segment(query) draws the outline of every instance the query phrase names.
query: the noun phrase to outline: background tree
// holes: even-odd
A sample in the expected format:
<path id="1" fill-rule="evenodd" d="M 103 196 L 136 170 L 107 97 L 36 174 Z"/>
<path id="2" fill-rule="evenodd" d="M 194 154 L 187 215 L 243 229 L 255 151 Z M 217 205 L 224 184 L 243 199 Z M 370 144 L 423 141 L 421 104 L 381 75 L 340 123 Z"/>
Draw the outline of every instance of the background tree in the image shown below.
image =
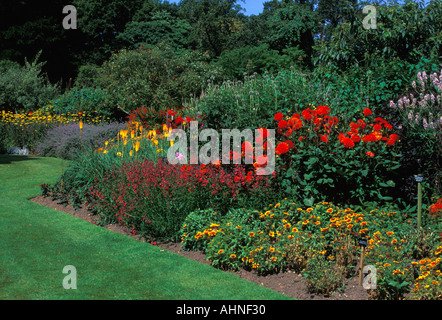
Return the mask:
<path id="1" fill-rule="evenodd" d="M 305 63 L 306 66 L 312 67 L 312 63 L 311 59 L 313 51 L 315 29 L 318 23 L 318 17 L 317 13 L 313 11 L 313 4 L 306 1 L 295 2 L 287 1 L 283 1 L 283 6 L 275 10 L 268 20 L 269 30 L 270 30 L 266 40 L 270 45 L 271 48 L 283 53 L 283 49 L 297 48 L 304 52 L 306 60 Z"/>
<path id="2" fill-rule="evenodd" d="M 4 1 L 0 2 L 0 60 L 5 59 L 14 61 L 23 65 L 26 58 L 32 59 L 41 50 L 40 61 L 47 61 L 42 70 L 49 78 L 53 83 L 62 79 L 66 81 L 71 77 L 75 77 L 75 65 L 72 54 L 76 49 L 75 45 L 77 42 L 79 33 L 72 30 L 64 30 L 62 26 L 62 21 L 63 17 L 62 10 L 66 2 L 59 0 L 54 0 L 32 1 L 25 0 L 21 1 Z"/>
<path id="3" fill-rule="evenodd" d="M 186 20 L 175 17 L 174 18 L 170 12 L 163 10 L 151 12 L 150 16 L 145 16 L 142 20 L 136 19 L 126 24 L 125 30 L 117 36 L 117 39 L 122 41 L 122 46 L 130 48 L 138 48 L 141 44 L 149 46 L 153 46 L 163 41 L 167 41 L 175 47 L 178 48 L 184 48 L 188 46 L 188 38 L 192 28 L 190 24 Z"/>
<path id="4" fill-rule="evenodd" d="M 232 42 L 232 35 L 239 31 L 239 22 L 237 18 L 239 16 L 242 9 L 236 0 L 182 0 L 180 3 L 181 13 L 182 17 L 190 22 L 192 26 L 192 31 L 190 35 L 190 41 L 196 49 L 203 51 L 209 51 L 213 56 L 218 56 L 225 50 L 234 46 Z"/>
<path id="5" fill-rule="evenodd" d="M 131 21 L 136 12 L 142 8 L 149 8 L 148 4 L 144 5 L 145 2 L 151 2 L 151 0 L 137 0 L 129 1 L 117 0 L 113 1 L 95 0 L 74 0 L 73 4 L 77 9 L 78 29 L 81 38 L 81 42 L 77 43 L 77 49 L 75 53 L 77 62 L 100 64 L 105 60 L 110 57 L 111 53 L 121 48 L 120 47 L 116 38 L 118 34 L 124 32 L 127 23 Z"/>

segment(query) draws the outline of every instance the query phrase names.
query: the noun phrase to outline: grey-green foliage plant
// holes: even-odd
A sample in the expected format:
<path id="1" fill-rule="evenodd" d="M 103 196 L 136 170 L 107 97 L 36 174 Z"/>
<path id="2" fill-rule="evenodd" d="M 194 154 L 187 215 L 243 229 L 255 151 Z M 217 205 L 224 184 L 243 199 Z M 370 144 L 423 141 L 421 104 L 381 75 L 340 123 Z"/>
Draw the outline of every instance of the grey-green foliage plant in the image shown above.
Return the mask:
<path id="1" fill-rule="evenodd" d="M 105 141 L 109 141 L 115 138 L 120 131 L 121 130 L 126 128 L 126 123 L 106 123 L 99 125 L 94 125 L 84 124 L 82 132 L 80 131 L 77 123 L 59 126 L 48 130 L 46 135 L 35 145 L 35 153 L 40 156 L 64 158 L 62 159 L 74 160 L 81 152 L 90 149 L 95 150 L 105 145 Z"/>
<path id="2" fill-rule="evenodd" d="M 256 129 L 260 127 L 269 128 L 273 126 L 275 113 L 301 110 L 307 108 L 310 104 L 336 106 L 339 102 L 339 92 L 332 91 L 330 87 L 332 80 L 328 80 L 319 73 L 298 71 L 294 67 L 274 74 L 268 73 L 262 75 L 254 74 L 246 76 L 243 81 L 226 81 L 220 85 L 210 84 L 202 97 L 189 102 L 188 107 L 194 109 L 203 116 L 208 127 L 213 129 L 232 128 L 242 129 L 249 128 Z"/>
<path id="3" fill-rule="evenodd" d="M 46 62 L 38 62 L 41 52 L 41 50 L 36 56 L 33 61 L 29 62 L 26 58 L 23 66 L 15 62 L 9 61 L 0 61 L 0 106 L 5 109 L 14 110 L 21 110 L 30 111 L 43 106 L 51 99 L 55 98 L 59 93 L 59 89 L 58 85 L 50 83 L 42 74 L 42 68 Z"/>

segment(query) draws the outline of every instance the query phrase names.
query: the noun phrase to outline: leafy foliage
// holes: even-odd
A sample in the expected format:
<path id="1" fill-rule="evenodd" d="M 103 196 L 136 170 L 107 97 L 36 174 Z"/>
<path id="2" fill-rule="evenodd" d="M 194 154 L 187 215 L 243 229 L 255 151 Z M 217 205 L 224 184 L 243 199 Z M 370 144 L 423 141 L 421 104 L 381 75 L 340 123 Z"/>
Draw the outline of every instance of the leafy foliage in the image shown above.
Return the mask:
<path id="1" fill-rule="evenodd" d="M 174 18 L 168 11 L 157 11 L 152 14 L 149 21 L 132 21 L 126 24 L 124 32 L 118 34 L 117 39 L 122 41 L 126 47 L 133 48 L 139 48 L 140 45 L 151 46 L 156 45 L 164 41 L 167 41 L 177 48 L 184 48 L 188 46 L 188 38 L 192 28 L 188 21 Z"/>
<path id="2" fill-rule="evenodd" d="M 73 113 L 86 112 L 91 113 L 95 112 L 99 115 L 106 117 L 116 117 L 116 110 L 111 105 L 107 104 L 109 98 L 107 92 L 101 89 L 86 88 L 82 89 L 77 88 L 73 88 L 52 101 L 53 106 L 55 111 L 61 113 Z"/>
<path id="3" fill-rule="evenodd" d="M 58 94 L 58 86 L 49 83 L 42 74 L 42 68 L 45 62 L 37 62 L 41 52 L 30 62 L 26 59 L 23 67 L 17 63 L 10 61 L 0 61 L 0 107 L 7 110 L 21 110 L 30 111 L 43 106 L 51 99 Z"/>
<path id="4" fill-rule="evenodd" d="M 111 59 L 103 64 L 99 71 L 99 76 L 96 80 L 95 86 L 104 90 L 109 94 L 105 103 L 113 108 L 117 107 L 129 114 L 133 110 L 143 106 L 152 108 L 158 111 L 179 106 L 183 101 L 195 95 L 199 95 L 210 77 L 217 72 L 208 63 L 206 55 L 196 51 L 185 51 L 178 53 L 165 42 L 154 48 L 131 50 L 124 50 L 112 55 Z"/>

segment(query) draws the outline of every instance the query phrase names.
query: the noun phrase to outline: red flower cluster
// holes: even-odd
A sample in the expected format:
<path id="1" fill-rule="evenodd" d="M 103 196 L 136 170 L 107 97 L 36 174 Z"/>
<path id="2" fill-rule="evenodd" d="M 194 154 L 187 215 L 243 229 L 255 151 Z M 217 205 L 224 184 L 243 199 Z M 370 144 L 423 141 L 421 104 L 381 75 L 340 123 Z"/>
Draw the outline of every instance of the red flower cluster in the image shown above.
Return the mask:
<path id="1" fill-rule="evenodd" d="M 146 128 L 152 128 L 152 126 L 157 127 L 157 132 L 159 132 L 161 128 L 161 124 L 167 124 L 168 127 L 177 128 L 183 124 L 201 118 L 201 116 L 194 117 L 186 116 L 182 114 L 184 107 L 179 109 L 172 109 L 157 111 L 153 109 L 144 107 L 140 107 L 129 114 L 128 118 L 129 122 L 138 121 Z"/>
<path id="2" fill-rule="evenodd" d="M 274 118 L 278 123 L 278 127 L 277 132 L 286 137 L 290 137 L 295 132 L 304 127 L 308 127 L 313 129 L 317 133 L 318 137 L 321 142 L 328 143 L 329 139 L 329 135 L 333 127 L 337 125 L 338 121 L 337 117 L 330 117 L 330 108 L 326 106 L 319 106 L 314 109 L 308 108 L 302 111 L 300 114 L 296 113 L 291 116 L 284 119 L 284 115 L 280 113 L 275 114 Z M 291 140 L 287 140 L 279 143 L 276 148 L 276 153 L 279 155 L 285 154 L 294 148 L 294 144 Z M 300 136 L 298 140 L 303 140 L 306 136 Z"/>
<path id="3" fill-rule="evenodd" d="M 160 159 L 156 164 L 150 161 L 129 163 L 125 164 L 120 168 L 107 173 L 101 182 L 95 187 L 90 189 L 89 207 L 93 207 L 101 212 L 111 216 L 121 225 L 139 230 L 141 224 L 155 224 L 162 214 L 181 214 L 174 211 L 179 207 L 173 206 L 183 202 L 189 203 L 195 207 L 183 208 L 184 211 L 193 210 L 198 207 L 207 206 L 210 202 L 216 210 L 218 203 L 230 203 L 237 201 L 239 196 L 247 194 L 251 196 L 255 194 L 265 194 L 270 186 L 270 180 L 265 176 L 257 176 L 254 171 L 247 170 L 245 166 L 237 165 L 233 167 L 214 165 L 172 165 Z"/>
<path id="4" fill-rule="evenodd" d="M 437 202 L 429 207 L 429 211 L 430 215 L 435 217 L 440 215 L 441 213 L 442 215 L 442 198 L 440 198 Z"/>
<path id="5" fill-rule="evenodd" d="M 285 142 L 282 142 L 278 144 L 275 151 L 278 155 L 280 155 L 288 152 L 290 149 L 289 145 Z"/>
<path id="6" fill-rule="evenodd" d="M 355 145 L 355 143 L 353 139 L 351 139 L 356 136 L 353 136 L 350 138 L 341 133 L 340 135 L 339 133 L 339 141 L 343 144 L 345 148 L 349 148 L 349 149 L 354 147 Z"/>
<path id="7" fill-rule="evenodd" d="M 308 108 L 304 110 L 299 114 L 297 113 L 286 117 L 281 113 L 274 114 L 274 118 L 277 123 L 277 133 L 283 137 L 276 147 L 276 154 L 281 155 L 287 153 L 294 148 L 293 142 L 289 140 L 284 141 L 284 137 L 290 137 L 294 132 L 304 128 L 311 133 L 306 134 L 311 138 L 313 133 L 313 140 L 328 144 L 332 135 L 332 131 L 336 131 L 338 119 L 330 116 L 330 108 L 326 106 L 318 106 L 315 108 Z M 367 143 L 381 141 L 385 141 L 388 146 L 393 146 L 399 139 L 398 134 L 389 134 L 386 132 L 392 129 L 392 125 L 385 120 L 379 117 L 375 118 L 372 123 L 367 122 L 367 118 L 373 115 L 373 111 L 366 107 L 363 111 L 364 118 L 350 123 L 348 132 L 338 134 L 338 140 L 345 148 L 350 149 L 355 147 L 358 143 L 362 142 Z M 299 142 L 307 137 L 301 134 L 298 138 Z M 371 152 L 366 154 L 371 157 L 375 155 Z"/>
<path id="8" fill-rule="evenodd" d="M 356 143 L 362 140 L 365 143 L 380 141 L 387 141 L 387 145 L 392 146 L 399 140 L 399 136 L 395 134 L 391 134 L 387 137 L 382 135 L 383 129 L 390 130 L 392 129 L 392 125 L 385 120 L 378 117 L 374 119 L 374 124 L 367 124 L 363 119 L 359 119 L 356 123 L 352 122 L 350 125 L 351 130 L 347 134 L 352 141 Z M 350 148 L 354 147 L 354 144 L 351 143 L 340 134 L 339 140 L 345 147 Z M 362 136 L 360 131 L 366 129 L 368 125 L 373 131 L 368 134 Z M 363 114 L 367 117 L 372 115 L 372 111 L 367 108 L 363 110 Z"/>

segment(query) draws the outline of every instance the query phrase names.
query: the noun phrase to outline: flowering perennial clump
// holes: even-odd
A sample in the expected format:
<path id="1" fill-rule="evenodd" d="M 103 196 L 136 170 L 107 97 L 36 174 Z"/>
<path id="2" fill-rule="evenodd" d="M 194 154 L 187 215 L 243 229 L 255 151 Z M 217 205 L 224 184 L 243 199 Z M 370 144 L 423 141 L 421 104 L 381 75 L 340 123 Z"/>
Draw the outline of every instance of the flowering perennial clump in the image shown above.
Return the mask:
<path id="1" fill-rule="evenodd" d="M 281 113 L 275 114 L 274 118 L 277 123 L 278 132 L 281 136 L 282 141 L 277 144 L 276 151 L 280 155 L 287 153 L 294 148 L 296 141 L 301 141 L 307 138 L 311 139 L 316 142 L 328 143 L 332 137 L 337 138 L 340 143 L 347 149 L 354 148 L 357 143 L 362 142 L 368 144 L 369 142 L 384 141 L 387 145 L 392 146 L 399 140 L 399 136 L 394 133 L 390 133 L 393 127 L 384 119 L 377 117 L 369 123 L 367 117 L 372 116 L 373 112 L 367 108 L 363 110 L 364 117 L 356 121 L 349 124 L 350 130 L 343 132 L 338 132 L 338 118 L 330 115 L 330 108 L 326 106 L 317 106 L 319 107 L 305 109 L 300 114 L 296 113 L 290 116 L 285 116 Z"/>
<path id="2" fill-rule="evenodd" d="M 130 228 L 149 239 L 156 239 L 174 237 L 188 213 L 198 208 L 204 208 L 208 207 L 222 211 L 229 207 L 242 206 L 266 196 L 270 183 L 267 177 L 259 176 L 239 165 L 235 166 L 233 170 L 215 165 L 172 165 L 159 158 L 157 162 L 147 160 L 142 162 L 138 161 L 123 163 L 120 168 L 109 170 L 104 176 L 101 182 L 90 188 L 89 208 L 106 218 Z"/>
<path id="3" fill-rule="evenodd" d="M 415 251 L 411 221 L 407 219 L 403 230 L 389 228 L 390 222 L 400 223 L 402 218 L 395 212 L 373 210 L 368 213 L 361 213 L 349 208 L 342 209 L 327 202 L 322 202 L 306 208 L 288 200 L 284 201 L 256 211 L 243 209 L 232 210 L 226 215 L 222 215 L 215 211 L 201 213 L 197 211 L 187 217 L 181 229 L 181 239 L 183 247 L 188 250 L 203 250 L 214 266 L 223 269 L 240 269 L 253 270 L 260 274 L 274 273 L 290 269 L 305 275 L 310 287 L 329 293 L 332 285 L 335 290 L 337 283 L 342 283 L 342 279 L 353 275 L 356 269 L 360 253 L 358 239 L 364 236 L 367 240 L 365 263 L 374 266 L 377 272 L 377 289 L 372 291 L 371 296 L 381 299 L 400 299 L 407 293 L 411 293 L 414 298 L 421 299 L 425 297 L 438 298 L 442 296 L 441 276 L 442 270 L 442 239 L 433 239 L 432 248 L 425 257 L 416 258 Z M 319 276 L 322 272 L 322 268 L 328 268 L 334 272 L 334 276 L 330 278 Z"/>
<path id="4" fill-rule="evenodd" d="M 442 69 L 440 73 L 436 72 L 429 74 L 425 71 L 417 73 L 417 81 L 413 81 L 412 87 L 415 91 L 407 96 L 401 97 L 396 103 L 390 100 L 390 107 L 400 111 L 411 124 L 421 126 L 426 130 L 435 130 L 442 127 L 442 112 L 440 107 L 442 104 Z"/>
<path id="5" fill-rule="evenodd" d="M 311 105 L 298 113 L 285 113 L 279 112 L 274 115 L 276 134 L 276 176 L 282 188 L 296 200 L 301 201 L 308 205 L 315 201 L 324 200 L 336 202 L 346 198 L 348 204 L 355 204 L 369 201 L 386 200 L 392 200 L 388 194 L 395 183 L 395 176 L 394 171 L 400 168 L 400 158 L 399 147 L 400 137 L 394 130 L 393 125 L 383 118 L 376 116 L 374 111 L 368 108 L 363 109 L 359 118 L 345 121 L 339 116 L 334 116 L 331 109 L 327 106 L 315 106 Z"/>

